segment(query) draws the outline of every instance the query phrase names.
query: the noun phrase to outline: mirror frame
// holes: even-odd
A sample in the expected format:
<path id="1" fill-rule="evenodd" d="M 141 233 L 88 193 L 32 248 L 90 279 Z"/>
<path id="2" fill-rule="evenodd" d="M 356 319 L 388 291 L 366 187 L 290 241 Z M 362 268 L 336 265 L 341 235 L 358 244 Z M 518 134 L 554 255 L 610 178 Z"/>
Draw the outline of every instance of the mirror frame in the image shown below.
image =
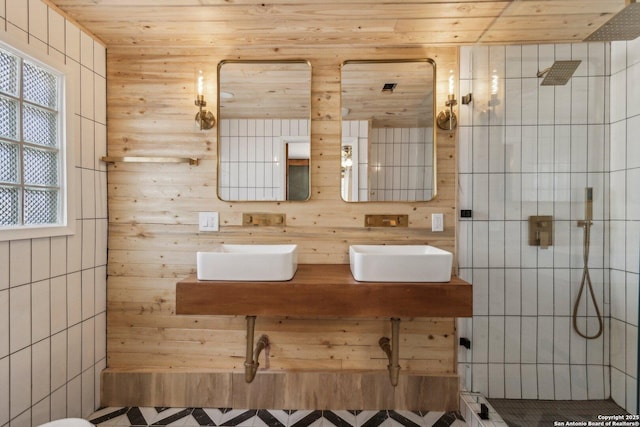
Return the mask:
<path id="1" fill-rule="evenodd" d="M 312 190 L 311 167 L 311 125 L 312 119 L 311 115 L 312 105 L 312 67 L 310 61 L 305 59 L 286 59 L 278 60 L 227 59 L 219 61 L 217 69 L 217 124 L 216 128 L 217 138 L 217 170 L 216 195 L 218 199 L 224 202 L 255 202 L 259 203 L 303 202 L 311 199 Z M 221 112 L 221 95 L 223 91 L 221 84 L 221 74 L 223 66 L 231 64 L 253 64 L 257 65 L 266 64 L 280 64 L 284 65 L 289 64 L 303 64 L 307 66 L 309 74 L 308 85 L 308 104 L 309 112 L 307 117 L 308 123 L 308 132 L 304 135 L 280 135 L 278 138 L 282 140 L 295 140 L 292 142 L 300 142 L 302 138 L 307 138 L 309 142 L 309 155 L 308 196 L 306 199 L 294 200 L 287 199 L 288 183 L 284 190 L 285 195 L 285 199 L 261 200 L 239 199 L 223 199 L 220 194 L 221 172 L 221 153 L 222 149 L 221 140 L 221 123 L 223 119 Z M 285 163 L 284 168 L 285 182 L 288 175 L 288 159 L 284 159 Z M 283 146 L 285 155 L 286 156 L 287 149 Z M 268 117 L 263 120 L 269 120 Z"/>
<path id="2" fill-rule="evenodd" d="M 436 127 L 437 107 L 437 68 L 435 60 L 428 58 L 402 58 L 400 59 L 364 59 L 346 60 L 341 64 L 340 73 L 340 91 L 341 111 L 345 108 L 343 92 L 344 87 L 343 74 L 344 67 L 349 64 L 368 64 L 419 63 L 427 63 L 431 65 L 433 69 L 432 78 L 432 120 L 429 121 L 432 123 L 432 129 L 433 147 L 432 151 L 433 161 L 433 169 L 432 176 L 433 188 L 431 198 L 422 200 L 368 200 L 364 201 L 356 200 L 357 201 L 345 200 L 342 196 L 342 183 L 340 189 L 340 199 L 346 203 L 421 203 L 428 202 L 435 199 L 437 195 L 437 131 Z M 342 142 L 345 137 L 342 130 L 342 123 L 345 121 L 341 114 L 340 143 L 340 152 L 342 152 Z M 368 152 L 366 156 L 371 156 Z"/>

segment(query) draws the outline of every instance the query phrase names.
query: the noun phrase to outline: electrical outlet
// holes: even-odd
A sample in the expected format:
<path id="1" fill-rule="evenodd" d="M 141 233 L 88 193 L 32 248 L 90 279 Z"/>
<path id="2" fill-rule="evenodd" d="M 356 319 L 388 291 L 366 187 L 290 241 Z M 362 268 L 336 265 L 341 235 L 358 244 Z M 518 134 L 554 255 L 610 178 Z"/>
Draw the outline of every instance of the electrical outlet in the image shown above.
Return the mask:
<path id="1" fill-rule="evenodd" d="M 199 231 L 219 231 L 219 217 L 218 212 L 199 212 Z"/>
<path id="2" fill-rule="evenodd" d="M 460 212 L 460 217 L 463 218 L 472 218 L 472 210 L 470 209 L 462 209 Z"/>
<path id="3" fill-rule="evenodd" d="M 443 214 L 441 213 L 436 213 L 432 214 L 432 232 L 443 232 L 444 230 L 444 225 Z"/>

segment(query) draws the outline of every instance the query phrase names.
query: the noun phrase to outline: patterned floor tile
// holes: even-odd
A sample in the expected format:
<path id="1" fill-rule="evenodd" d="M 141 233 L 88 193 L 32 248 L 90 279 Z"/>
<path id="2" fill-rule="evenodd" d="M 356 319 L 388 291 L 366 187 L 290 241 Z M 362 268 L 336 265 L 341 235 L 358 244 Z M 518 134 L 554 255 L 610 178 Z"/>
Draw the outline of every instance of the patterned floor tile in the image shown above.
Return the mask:
<path id="1" fill-rule="evenodd" d="M 289 427 L 320 427 L 322 424 L 322 411 L 312 410 L 302 410 L 298 411 L 292 411 L 289 416 Z"/>
<path id="2" fill-rule="evenodd" d="M 446 412 L 378 411 L 357 410 L 353 411 L 285 410 L 244 410 L 225 408 L 168 408 L 146 407 L 121 407 L 119 408 L 104 408 L 93 414 L 88 420 L 99 427 L 137 427 L 160 426 L 195 427 L 204 426 L 227 427 L 451 427 L 465 427 L 466 423 L 458 412 Z"/>

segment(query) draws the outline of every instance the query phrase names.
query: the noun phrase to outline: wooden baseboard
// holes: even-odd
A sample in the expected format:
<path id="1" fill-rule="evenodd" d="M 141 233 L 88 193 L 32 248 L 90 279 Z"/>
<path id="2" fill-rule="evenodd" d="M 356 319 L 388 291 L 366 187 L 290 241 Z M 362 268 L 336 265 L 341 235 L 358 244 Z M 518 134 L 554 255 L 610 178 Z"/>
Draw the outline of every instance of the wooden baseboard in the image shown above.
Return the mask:
<path id="1" fill-rule="evenodd" d="M 246 384 L 243 372 L 163 371 L 138 371 L 107 369 L 102 372 L 102 385 L 101 402 L 103 406 L 205 407 L 218 408 L 261 409 L 338 410 L 343 409 L 379 410 L 384 409 L 434 411 L 454 411 L 459 409 L 459 379 L 457 375 L 420 375 L 412 374 L 400 375 L 397 387 L 391 386 L 387 371 L 363 372 L 259 372 L 252 383 Z"/>

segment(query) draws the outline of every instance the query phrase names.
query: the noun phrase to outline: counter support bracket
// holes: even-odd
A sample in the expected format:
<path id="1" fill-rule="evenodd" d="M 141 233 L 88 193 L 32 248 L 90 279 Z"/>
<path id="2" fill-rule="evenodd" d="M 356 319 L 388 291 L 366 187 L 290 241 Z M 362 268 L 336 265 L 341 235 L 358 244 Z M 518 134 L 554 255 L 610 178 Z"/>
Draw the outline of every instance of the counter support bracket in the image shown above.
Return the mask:
<path id="1" fill-rule="evenodd" d="M 399 332 L 400 318 L 391 318 L 391 327 L 392 325 L 391 340 L 387 337 L 381 337 L 379 340 L 379 345 L 386 355 L 389 361 L 388 367 L 390 379 L 392 386 L 397 387 L 400 368 L 399 363 Z"/>
<path id="2" fill-rule="evenodd" d="M 269 346 L 269 338 L 266 334 L 261 335 L 254 347 L 254 337 L 256 316 L 246 316 L 247 324 L 246 347 L 246 357 L 244 365 L 245 367 L 245 380 L 247 383 L 251 383 L 255 377 L 258 370 L 259 364 L 258 360 L 261 352 Z"/>

